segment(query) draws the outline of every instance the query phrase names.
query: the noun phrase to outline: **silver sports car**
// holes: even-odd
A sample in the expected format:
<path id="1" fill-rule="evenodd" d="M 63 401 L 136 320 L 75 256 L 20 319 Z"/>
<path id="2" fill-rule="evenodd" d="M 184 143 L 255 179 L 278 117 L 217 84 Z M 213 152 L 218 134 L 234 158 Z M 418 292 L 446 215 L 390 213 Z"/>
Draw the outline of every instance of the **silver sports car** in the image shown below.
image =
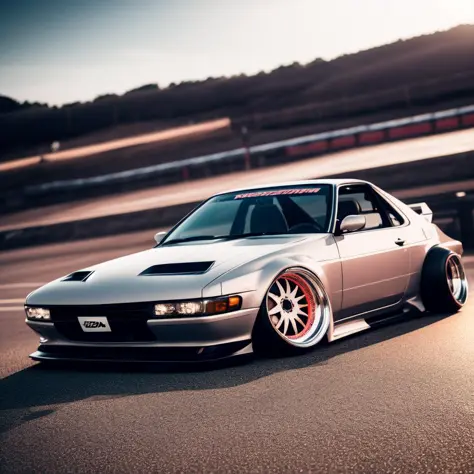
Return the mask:
<path id="1" fill-rule="evenodd" d="M 40 347 L 30 356 L 36 360 L 115 360 L 146 361 L 161 360 L 184 361 L 213 360 L 255 351 L 277 354 L 300 352 L 314 347 L 324 338 L 333 341 L 414 310 L 449 313 L 459 310 L 467 300 L 468 286 L 461 258 L 463 244 L 450 238 L 431 222 L 432 213 L 425 203 L 408 206 L 370 183 L 357 180 L 311 180 L 220 193 L 205 201 L 167 233 L 157 234 L 154 248 L 77 271 L 45 285 L 28 296 L 25 307 L 28 325 L 40 335 Z"/>

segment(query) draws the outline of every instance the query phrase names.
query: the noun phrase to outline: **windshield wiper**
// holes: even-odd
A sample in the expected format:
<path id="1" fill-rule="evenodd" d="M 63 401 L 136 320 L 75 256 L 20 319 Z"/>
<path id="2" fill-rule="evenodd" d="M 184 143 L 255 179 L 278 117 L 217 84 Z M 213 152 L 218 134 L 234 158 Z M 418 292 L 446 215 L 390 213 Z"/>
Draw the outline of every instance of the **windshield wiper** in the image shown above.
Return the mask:
<path id="1" fill-rule="evenodd" d="M 285 235 L 287 235 L 286 234 L 278 232 L 254 232 L 250 233 L 246 233 L 242 234 L 231 235 L 216 237 L 217 238 L 221 238 L 227 240 L 233 240 L 243 238 L 261 236 L 262 236 Z"/>
<path id="2" fill-rule="evenodd" d="M 187 237 L 188 238 L 173 239 L 166 241 L 159 245 L 163 246 L 181 243 L 188 242 L 206 240 L 233 240 L 250 237 L 261 236 L 284 235 L 286 234 L 275 232 L 255 232 L 251 233 L 248 233 L 232 235 L 222 235 L 218 236 L 208 235 L 203 235 Z"/>
<path id="3" fill-rule="evenodd" d="M 175 244 L 179 243 L 196 241 L 203 240 L 212 240 L 222 238 L 218 236 L 208 235 L 199 235 L 197 236 L 193 236 L 185 238 L 172 239 L 164 242 L 161 244 L 162 246 L 170 244 Z"/>

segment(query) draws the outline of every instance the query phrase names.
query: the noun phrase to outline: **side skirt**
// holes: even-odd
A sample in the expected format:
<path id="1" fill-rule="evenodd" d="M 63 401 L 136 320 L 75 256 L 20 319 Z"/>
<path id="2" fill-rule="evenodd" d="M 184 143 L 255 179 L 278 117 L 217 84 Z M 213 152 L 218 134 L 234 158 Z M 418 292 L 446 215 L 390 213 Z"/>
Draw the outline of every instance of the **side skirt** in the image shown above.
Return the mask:
<path id="1" fill-rule="evenodd" d="M 328 335 L 328 341 L 331 342 L 356 333 L 375 327 L 393 323 L 406 319 L 411 312 L 409 308 L 403 309 L 405 310 L 394 313 L 389 313 L 377 316 L 361 318 L 356 316 L 349 320 L 334 324 L 333 330 Z"/>

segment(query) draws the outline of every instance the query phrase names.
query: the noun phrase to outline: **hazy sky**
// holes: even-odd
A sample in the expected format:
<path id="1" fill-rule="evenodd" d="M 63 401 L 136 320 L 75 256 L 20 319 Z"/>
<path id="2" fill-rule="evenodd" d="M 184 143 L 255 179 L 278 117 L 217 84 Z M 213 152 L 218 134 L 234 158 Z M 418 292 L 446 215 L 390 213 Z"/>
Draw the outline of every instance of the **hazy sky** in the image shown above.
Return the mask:
<path id="1" fill-rule="evenodd" d="M 448 28 L 463 23 L 474 23 L 474 0 L 3 0 L 0 5 L 0 93 L 22 100 L 39 101 L 55 104 L 89 100 L 103 93 L 119 93 L 144 84 L 157 82 L 162 86 L 183 80 L 244 73 L 254 73 L 297 61 L 306 63 L 319 56 L 325 59 L 405 38 Z"/>

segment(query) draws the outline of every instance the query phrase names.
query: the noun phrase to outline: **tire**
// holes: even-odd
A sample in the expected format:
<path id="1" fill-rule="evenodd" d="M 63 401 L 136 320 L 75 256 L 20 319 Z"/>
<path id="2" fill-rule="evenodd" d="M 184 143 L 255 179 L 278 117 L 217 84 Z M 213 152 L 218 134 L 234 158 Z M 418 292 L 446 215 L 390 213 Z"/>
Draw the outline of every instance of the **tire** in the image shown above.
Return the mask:
<path id="1" fill-rule="evenodd" d="M 330 302 L 322 284 L 310 271 L 295 266 L 284 271 L 275 278 L 266 292 L 253 332 L 253 342 L 254 350 L 258 353 L 275 356 L 288 355 L 293 355 L 305 352 L 317 345 L 327 333 L 332 317 L 332 312 Z"/>
<path id="2" fill-rule="evenodd" d="M 459 255 L 442 247 L 434 247 L 428 252 L 422 269 L 421 282 L 421 297 L 426 310 L 435 313 L 450 313 L 459 311 L 467 300 L 468 292 L 468 284 L 464 269 Z"/>

